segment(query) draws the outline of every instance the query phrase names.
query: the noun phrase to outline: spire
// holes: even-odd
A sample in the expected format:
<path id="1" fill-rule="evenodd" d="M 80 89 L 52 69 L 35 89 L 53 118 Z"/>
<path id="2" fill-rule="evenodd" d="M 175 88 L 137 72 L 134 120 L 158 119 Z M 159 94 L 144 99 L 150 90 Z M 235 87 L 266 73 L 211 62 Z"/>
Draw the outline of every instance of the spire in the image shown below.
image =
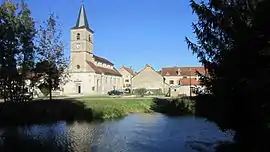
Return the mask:
<path id="1" fill-rule="evenodd" d="M 85 9 L 83 0 L 81 6 L 79 13 L 79 15 L 77 20 L 76 25 L 73 29 L 80 28 L 85 28 L 91 31 L 92 32 L 93 32 L 89 27 L 88 21 L 87 18 Z"/>

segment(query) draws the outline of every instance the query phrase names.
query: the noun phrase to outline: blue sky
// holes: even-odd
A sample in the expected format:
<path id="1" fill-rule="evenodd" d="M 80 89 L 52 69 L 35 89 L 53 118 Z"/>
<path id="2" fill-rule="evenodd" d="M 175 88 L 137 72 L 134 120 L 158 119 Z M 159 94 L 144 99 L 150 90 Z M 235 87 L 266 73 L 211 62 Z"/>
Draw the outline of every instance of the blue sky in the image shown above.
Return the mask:
<path id="1" fill-rule="evenodd" d="M 192 15 L 192 11 L 188 4 L 189 4 L 189 0 L 84 0 L 86 10 L 89 24 L 95 32 L 94 39 L 94 54 L 108 59 L 114 63 L 117 68 L 121 67 L 123 65 L 128 66 L 132 66 L 134 70 L 139 70 L 145 66 L 145 64 L 149 64 L 157 70 L 161 69 L 162 67 L 175 66 L 195 66 L 200 65 L 196 57 L 188 48 L 184 40 L 184 36 L 194 37 L 191 27 L 191 23 L 196 20 L 196 16 Z M 65 53 L 68 55 L 70 51 L 69 47 L 70 33 L 70 28 L 75 25 L 81 3 L 81 0 L 26 0 L 32 12 L 32 15 L 37 23 L 40 23 L 46 19 L 51 11 L 58 15 L 62 26 L 63 38 L 64 43 L 67 45 Z"/>

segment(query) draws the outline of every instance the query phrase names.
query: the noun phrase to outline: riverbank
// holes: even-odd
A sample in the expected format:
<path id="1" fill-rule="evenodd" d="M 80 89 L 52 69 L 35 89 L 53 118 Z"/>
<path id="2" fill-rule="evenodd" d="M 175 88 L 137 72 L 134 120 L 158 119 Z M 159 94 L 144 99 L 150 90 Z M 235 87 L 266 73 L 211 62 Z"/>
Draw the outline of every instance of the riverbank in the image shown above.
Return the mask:
<path id="1" fill-rule="evenodd" d="M 68 122 L 77 121 L 86 121 L 101 120 L 110 119 L 127 115 L 131 113 L 141 113 L 152 112 L 150 106 L 152 102 L 152 98 L 146 98 L 144 99 L 140 98 L 136 99 L 106 98 L 92 98 L 82 97 L 84 98 L 72 99 L 53 99 L 52 101 L 48 100 L 36 100 L 28 102 L 16 102 L 0 103 L 0 126 L 4 127 L 7 126 L 11 126 L 26 125 L 48 123 L 52 123 L 63 120 Z"/>
<path id="2" fill-rule="evenodd" d="M 178 116 L 194 114 L 194 102 L 188 99 L 182 98 L 150 98 L 146 97 L 136 98 L 124 98 L 118 97 L 114 98 L 108 97 L 79 97 L 75 98 L 55 99 L 52 100 L 44 99 L 35 100 L 27 102 L 16 102 L 0 103 L 0 126 L 6 126 L 13 125 L 11 126 L 26 125 L 48 123 L 53 123 L 59 121 L 65 121 L 69 122 L 78 121 L 86 121 L 90 122 L 94 120 L 104 120 L 122 117 L 132 113 L 147 113 L 156 112 L 171 116 Z"/>

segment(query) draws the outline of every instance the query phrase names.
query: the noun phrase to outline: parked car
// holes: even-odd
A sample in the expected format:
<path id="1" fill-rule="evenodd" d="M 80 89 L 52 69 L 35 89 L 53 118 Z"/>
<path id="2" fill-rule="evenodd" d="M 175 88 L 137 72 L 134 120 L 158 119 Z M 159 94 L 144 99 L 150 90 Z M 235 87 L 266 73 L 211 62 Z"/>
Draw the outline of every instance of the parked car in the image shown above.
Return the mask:
<path id="1" fill-rule="evenodd" d="M 123 92 L 118 90 L 112 90 L 108 92 L 108 95 L 123 95 Z"/>

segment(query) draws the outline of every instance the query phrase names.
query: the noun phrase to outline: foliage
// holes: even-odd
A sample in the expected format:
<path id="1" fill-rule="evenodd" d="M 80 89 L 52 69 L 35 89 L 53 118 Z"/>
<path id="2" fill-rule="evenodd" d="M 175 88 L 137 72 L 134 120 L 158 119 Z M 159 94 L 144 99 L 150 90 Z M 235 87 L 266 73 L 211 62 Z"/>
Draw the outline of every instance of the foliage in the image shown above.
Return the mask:
<path id="1" fill-rule="evenodd" d="M 62 34 L 58 24 L 57 25 L 57 20 L 58 18 L 53 14 L 51 14 L 48 20 L 43 23 L 44 24 L 40 26 L 40 28 L 38 32 L 38 43 L 37 56 L 39 60 L 39 61 L 36 66 L 36 73 L 42 73 L 44 81 L 48 86 L 50 91 L 50 99 L 52 99 L 52 90 L 59 88 L 60 84 L 64 83 L 65 77 L 67 76 L 65 72 L 65 71 L 67 67 L 67 61 L 65 57 L 64 56 L 64 45 L 61 39 L 61 34 Z"/>
<path id="2" fill-rule="evenodd" d="M 267 146 L 266 141 L 270 136 L 270 132 L 268 127 L 270 106 L 267 99 L 270 91 L 268 87 L 270 74 L 269 64 L 270 60 L 269 45 L 270 34 L 269 27 L 270 22 L 268 18 L 262 16 L 269 13 L 270 7 L 269 1 L 249 0 L 230 1 L 212 0 L 206 3 L 202 1 L 199 4 L 192 0 L 190 4 L 193 10 L 198 17 L 198 21 L 192 24 L 192 26 L 197 38 L 197 43 L 192 42 L 186 38 L 189 47 L 197 56 L 204 65 L 208 72 L 208 75 L 200 75 L 202 81 L 206 88 L 205 92 L 199 94 L 196 106 L 205 105 L 203 110 L 200 110 L 201 114 L 210 120 L 214 121 L 219 125 L 221 129 L 232 129 L 236 131 L 235 139 L 239 144 L 244 146 L 246 150 L 252 150 L 255 148 L 259 151 Z"/>
<path id="3" fill-rule="evenodd" d="M 154 98 L 152 103 L 151 105 L 151 109 L 154 111 L 162 113 L 169 115 L 174 115 L 178 116 L 190 114 L 193 114 L 195 110 L 194 107 L 194 100 L 190 100 L 185 98 L 169 98 L 171 99 L 165 98 Z"/>
<path id="4" fill-rule="evenodd" d="M 27 6 L 23 1 L 19 4 L 14 4 L 8 1 L 3 3 L 0 7 L 0 70 L 0 83 L 1 95 L 4 99 L 4 101 L 24 101 L 22 94 L 24 94 L 26 90 L 25 85 L 25 81 L 27 78 L 27 74 L 32 71 L 33 67 L 34 59 L 34 45 L 33 41 L 36 33 L 34 26 L 35 25 L 30 11 Z"/>
<path id="5" fill-rule="evenodd" d="M 140 89 L 136 89 L 135 88 L 134 93 L 141 96 L 142 98 L 144 96 L 147 91 L 147 89 L 145 88 L 138 88 Z"/>

